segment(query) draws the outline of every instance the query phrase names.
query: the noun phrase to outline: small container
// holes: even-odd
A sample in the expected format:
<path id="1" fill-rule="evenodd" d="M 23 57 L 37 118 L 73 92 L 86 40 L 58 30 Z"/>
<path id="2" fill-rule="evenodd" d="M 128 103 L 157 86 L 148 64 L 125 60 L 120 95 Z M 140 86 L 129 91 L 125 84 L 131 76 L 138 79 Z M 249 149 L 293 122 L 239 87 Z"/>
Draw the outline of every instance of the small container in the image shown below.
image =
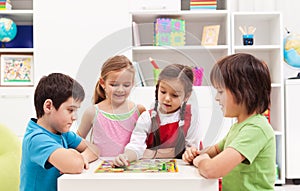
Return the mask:
<path id="1" fill-rule="evenodd" d="M 153 71 L 153 73 L 154 77 L 153 75 L 154 79 L 154 85 L 156 85 L 158 80 L 159 75 L 161 71 L 160 67 L 159 69 L 154 68 Z"/>
<path id="2" fill-rule="evenodd" d="M 255 36 L 252 34 L 245 34 L 247 35 L 243 35 L 243 45 L 253 45 L 254 41 L 253 37 Z"/>
<path id="3" fill-rule="evenodd" d="M 192 69 L 194 74 L 194 78 L 193 85 L 196 86 L 201 86 L 202 84 L 203 75 L 204 69 L 201 67 L 197 68 L 199 67 L 196 67 Z"/>

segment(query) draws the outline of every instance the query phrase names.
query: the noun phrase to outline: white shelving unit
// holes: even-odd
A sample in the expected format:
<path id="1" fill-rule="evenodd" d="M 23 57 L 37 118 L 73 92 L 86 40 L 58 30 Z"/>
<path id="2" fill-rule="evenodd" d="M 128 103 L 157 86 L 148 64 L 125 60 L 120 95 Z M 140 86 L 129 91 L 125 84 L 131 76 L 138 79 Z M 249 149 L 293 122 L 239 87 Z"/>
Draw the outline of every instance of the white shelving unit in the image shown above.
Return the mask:
<path id="1" fill-rule="evenodd" d="M 150 57 L 154 58 L 160 67 L 162 68 L 171 63 L 180 63 L 192 66 L 204 67 L 204 77 L 203 84 L 208 85 L 209 72 L 213 64 L 217 59 L 230 53 L 230 29 L 229 14 L 227 10 L 218 10 L 216 11 L 206 11 L 202 12 L 196 11 L 140 11 L 132 12 L 131 15 L 132 22 L 136 23 L 139 30 L 139 34 L 141 45 L 139 46 L 133 46 L 132 51 L 132 60 L 139 63 L 143 73 L 147 85 L 153 85 L 153 77 L 152 72 L 152 67 L 148 59 Z M 156 18 L 171 18 L 184 19 L 186 28 L 185 41 L 185 46 L 153 46 L 154 30 L 154 22 Z M 219 37 L 217 46 L 201 46 L 202 32 L 204 25 L 220 25 Z"/>
<path id="2" fill-rule="evenodd" d="M 203 86 L 210 86 L 209 78 L 209 74 L 212 67 L 216 60 L 229 54 L 243 52 L 250 53 L 263 60 L 268 64 L 271 74 L 272 85 L 271 102 L 271 124 L 275 131 L 277 148 L 276 161 L 279 168 L 279 177 L 276 181 L 276 184 L 285 184 L 285 147 L 284 110 L 283 58 L 282 51 L 283 46 L 281 17 L 280 13 L 274 12 L 231 12 L 227 10 L 201 11 L 147 11 L 136 11 L 131 13 L 131 21 L 137 24 L 139 31 L 140 45 L 136 47 L 133 40 L 132 56 L 132 60 L 139 63 L 147 85 L 153 85 L 153 69 L 148 59 L 150 57 L 154 58 L 160 67 L 162 68 L 171 63 L 180 63 L 192 66 L 200 66 L 204 68 L 204 73 Z M 154 26 L 155 19 L 160 17 L 173 18 L 180 18 L 185 20 L 186 28 L 186 42 L 185 46 L 153 46 Z M 220 32 L 217 46 L 201 46 L 202 32 L 204 25 L 220 25 Z M 242 43 L 242 35 L 238 26 L 253 26 L 257 28 L 254 35 L 254 45 L 245 47 Z"/>
<path id="3" fill-rule="evenodd" d="M 23 136 L 26 126 L 30 117 L 34 116 L 33 103 L 33 87 L 16 87 L 18 86 L 8 87 L 0 86 L 0 108 L 2 108 L 0 112 L 1 118 L 0 123 L 4 125 L 13 130 L 15 134 L 21 137 Z M 33 26 L 33 0 L 11 0 L 12 6 L 12 10 L 0 10 L 0 17 L 4 17 L 12 19 L 16 24 L 18 30 L 18 26 L 26 25 Z M 0 56 L 3 54 L 19 54 L 34 55 L 34 45 L 31 47 L 26 48 L 22 47 L 4 48 L 0 48 Z M 19 30 L 16 32 L 19 34 L 23 31 Z M 11 109 L 15 107 L 19 109 Z"/>
<path id="4" fill-rule="evenodd" d="M 283 66 L 283 53 L 282 46 L 283 39 L 281 19 L 281 14 L 277 12 L 253 12 L 249 13 L 241 12 L 233 12 L 231 17 L 232 27 L 231 31 L 232 35 L 232 53 L 244 52 L 253 54 L 260 59 L 265 61 L 270 69 L 272 85 L 270 114 L 271 124 L 275 132 L 276 138 L 276 144 L 277 152 L 276 159 L 279 169 L 279 179 L 275 182 L 278 184 L 285 184 L 285 146 L 284 109 L 284 99 Z M 239 26 L 247 26 L 245 27 L 253 26 L 257 28 L 254 34 L 254 45 L 250 46 L 246 46 L 242 45 L 242 34 L 239 29 Z"/>
<path id="5" fill-rule="evenodd" d="M 285 112 L 286 118 L 286 178 L 292 179 L 295 184 L 300 184 L 300 166 L 299 162 L 300 158 L 299 152 L 296 153 L 297 147 L 300 143 L 299 135 L 300 131 L 299 124 L 300 124 L 300 120 L 298 112 L 300 105 L 299 95 L 300 83 L 300 79 L 287 79 L 285 82 L 285 91 L 286 103 L 285 108 L 286 114 Z"/>

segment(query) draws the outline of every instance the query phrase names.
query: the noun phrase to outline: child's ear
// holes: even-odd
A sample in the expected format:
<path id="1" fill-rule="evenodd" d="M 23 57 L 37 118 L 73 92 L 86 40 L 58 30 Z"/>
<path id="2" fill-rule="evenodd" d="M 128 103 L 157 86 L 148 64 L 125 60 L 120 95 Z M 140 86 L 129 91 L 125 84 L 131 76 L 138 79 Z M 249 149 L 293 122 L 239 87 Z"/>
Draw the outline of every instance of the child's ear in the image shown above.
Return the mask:
<path id="1" fill-rule="evenodd" d="M 43 105 L 43 107 L 45 114 L 51 112 L 51 111 L 53 108 L 53 103 L 51 99 L 46 99 Z"/>
<path id="2" fill-rule="evenodd" d="M 105 88 L 105 82 L 103 78 L 100 78 L 99 81 L 99 83 L 104 90 Z"/>

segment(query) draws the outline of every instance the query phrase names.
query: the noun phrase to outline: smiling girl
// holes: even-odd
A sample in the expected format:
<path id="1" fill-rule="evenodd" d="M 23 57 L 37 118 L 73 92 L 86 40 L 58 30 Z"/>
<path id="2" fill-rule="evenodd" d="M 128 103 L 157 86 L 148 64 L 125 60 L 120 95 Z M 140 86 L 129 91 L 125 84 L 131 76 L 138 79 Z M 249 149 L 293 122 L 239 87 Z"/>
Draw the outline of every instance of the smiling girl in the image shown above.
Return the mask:
<path id="1" fill-rule="evenodd" d="M 91 130 L 92 143 L 98 147 L 100 151 L 100 156 L 105 157 L 113 157 L 124 152 L 124 148 L 129 141 L 137 120 L 141 113 L 145 110 L 144 106 L 135 104 L 135 103 L 127 99 L 130 94 L 131 90 L 134 86 L 135 71 L 132 64 L 128 58 L 122 55 L 118 55 L 108 59 L 103 65 L 101 71 L 101 75 L 96 85 L 93 99 L 94 105 L 90 106 L 84 113 L 79 127 L 77 133 L 84 138 L 85 138 Z"/>

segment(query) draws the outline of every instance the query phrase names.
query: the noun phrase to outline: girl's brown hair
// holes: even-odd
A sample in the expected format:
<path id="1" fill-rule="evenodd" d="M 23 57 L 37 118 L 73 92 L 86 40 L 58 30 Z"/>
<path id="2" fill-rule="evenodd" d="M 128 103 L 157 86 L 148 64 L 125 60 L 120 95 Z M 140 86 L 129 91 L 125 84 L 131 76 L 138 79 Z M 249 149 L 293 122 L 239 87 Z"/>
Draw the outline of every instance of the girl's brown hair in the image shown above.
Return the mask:
<path id="1" fill-rule="evenodd" d="M 102 65 L 100 78 L 101 78 L 105 81 L 108 75 L 112 72 L 117 72 L 126 69 L 134 73 L 135 73 L 132 63 L 126 56 L 121 55 L 117 55 L 117 56 L 112 57 L 105 61 L 106 62 Z M 99 79 L 96 84 L 94 93 L 93 102 L 95 104 L 96 104 L 106 99 L 105 92 L 105 91 L 100 84 L 100 79 Z"/>
<path id="2" fill-rule="evenodd" d="M 238 53 L 226 57 L 218 61 L 214 66 L 211 72 L 210 77 L 211 82 L 214 87 L 222 87 L 228 89 L 232 93 L 237 104 L 245 104 L 249 114 L 255 112 L 261 114 L 269 108 L 270 104 L 271 84 L 271 80 L 270 73 L 268 67 L 265 62 L 262 61 L 250 54 L 244 53 Z"/>

